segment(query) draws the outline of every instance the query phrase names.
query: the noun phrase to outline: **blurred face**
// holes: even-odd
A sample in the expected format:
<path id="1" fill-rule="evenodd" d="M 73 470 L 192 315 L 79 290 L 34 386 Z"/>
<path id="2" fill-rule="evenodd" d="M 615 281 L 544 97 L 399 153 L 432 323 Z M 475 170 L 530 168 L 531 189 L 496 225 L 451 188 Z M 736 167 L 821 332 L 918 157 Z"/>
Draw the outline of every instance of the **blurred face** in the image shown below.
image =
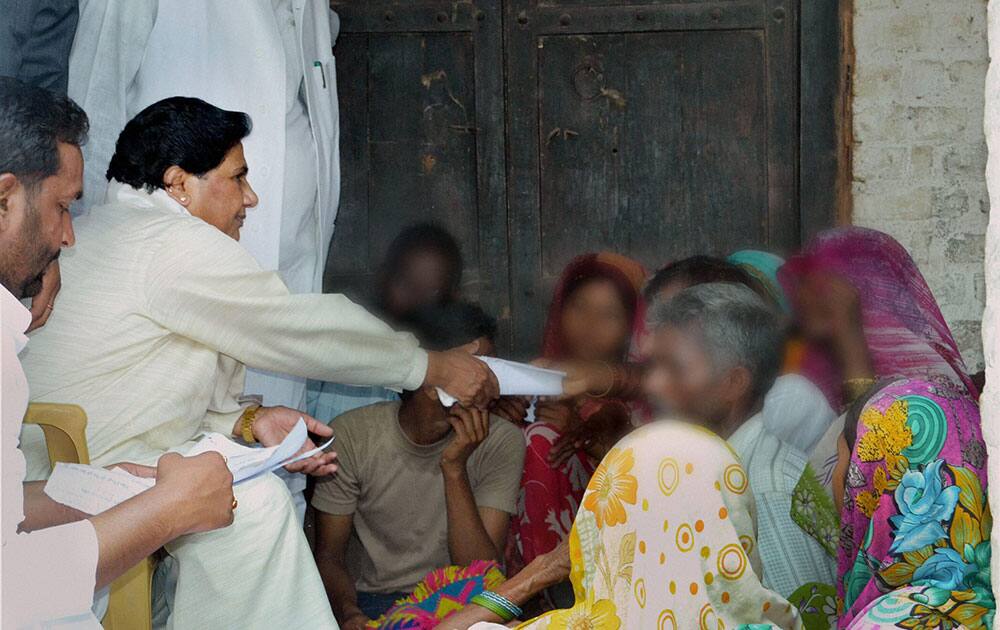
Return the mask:
<path id="1" fill-rule="evenodd" d="M 645 384 L 647 393 L 665 410 L 701 424 L 711 424 L 711 420 L 720 414 L 718 395 L 719 384 L 715 371 L 695 334 L 672 326 L 662 326 L 652 337 L 651 369 L 647 373 Z"/>
<path id="2" fill-rule="evenodd" d="M 82 195 L 83 158 L 79 147 L 63 143 L 58 143 L 59 171 L 28 189 L 11 173 L 0 174 L 0 281 L 16 298 L 33 297 L 41 289 L 41 276 L 50 262 L 57 258 L 62 247 L 71 247 L 75 241 L 69 206 Z"/>
<path id="3" fill-rule="evenodd" d="M 794 296 L 796 310 L 799 327 L 807 338 L 820 343 L 828 343 L 835 342 L 850 333 L 862 334 L 861 316 L 859 294 L 847 279 L 833 273 L 821 271 L 812 273 L 803 278 Z"/>
<path id="4" fill-rule="evenodd" d="M 451 295 L 450 286 L 450 270 L 448 261 L 435 250 L 413 251 L 405 256 L 399 267 L 387 281 L 385 287 L 384 304 L 390 315 L 399 318 L 412 311 L 422 307 L 433 305 L 458 296 Z"/>
<path id="5" fill-rule="evenodd" d="M 229 150 L 220 165 L 199 177 L 185 172 L 175 167 L 168 170 L 164 180 L 172 180 L 172 176 L 181 178 L 179 182 L 166 181 L 168 193 L 188 209 L 191 214 L 214 226 L 232 238 L 238 240 L 249 209 L 257 205 L 259 199 L 247 180 L 248 168 L 241 142 Z"/>
<path id="6" fill-rule="evenodd" d="M 647 394 L 662 410 L 694 423 L 716 430 L 719 424 L 729 418 L 736 404 L 747 396 L 749 388 L 748 372 L 743 368 L 733 368 L 719 371 L 713 365 L 709 356 L 704 350 L 697 329 L 687 330 L 671 326 L 662 326 L 654 333 L 652 341 L 651 366 L 646 375 L 644 385 Z"/>
<path id="7" fill-rule="evenodd" d="M 563 345 L 570 359 L 619 361 L 626 349 L 631 332 L 628 310 L 613 282 L 603 279 L 595 279 L 579 285 L 568 297 L 563 306 L 560 327 Z"/>

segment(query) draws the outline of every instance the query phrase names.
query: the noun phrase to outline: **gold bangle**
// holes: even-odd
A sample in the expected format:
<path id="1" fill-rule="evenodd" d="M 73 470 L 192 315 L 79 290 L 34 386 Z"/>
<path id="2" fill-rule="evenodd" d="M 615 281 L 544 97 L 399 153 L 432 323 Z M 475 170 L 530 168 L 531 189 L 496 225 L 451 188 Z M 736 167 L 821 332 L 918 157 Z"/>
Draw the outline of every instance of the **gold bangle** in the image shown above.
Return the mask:
<path id="1" fill-rule="evenodd" d="M 617 372 L 613 366 L 607 362 L 601 361 L 600 363 L 610 372 L 610 383 L 607 389 L 603 392 L 599 394 L 591 394 L 592 397 L 597 398 L 602 398 L 608 395 L 615 387 L 615 383 L 617 375 Z"/>
<path id="2" fill-rule="evenodd" d="M 259 404 L 250 404 L 243 412 L 241 416 L 241 435 L 244 441 L 248 444 L 253 444 L 257 442 L 252 430 L 253 425 L 261 405 Z"/>

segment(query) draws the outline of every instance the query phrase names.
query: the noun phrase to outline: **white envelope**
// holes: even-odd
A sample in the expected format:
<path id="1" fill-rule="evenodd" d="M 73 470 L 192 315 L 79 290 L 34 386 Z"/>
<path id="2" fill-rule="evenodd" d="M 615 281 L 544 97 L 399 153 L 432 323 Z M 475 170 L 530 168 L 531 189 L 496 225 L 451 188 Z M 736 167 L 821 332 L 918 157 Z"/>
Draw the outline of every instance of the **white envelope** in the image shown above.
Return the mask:
<path id="1" fill-rule="evenodd" d="M 526 363 L 517 362 L 486 356 L 476 357 L 486 363 L 496 376 L 499 384 L 501 395 L 537 396 L 555 396 L 563 393 L 563 380 L 567 374 L 560 371 L 537 367 Z M 440 388 L 437 389 L 440 401 L 448 408 L 456 402 L 455 398 Z"/>

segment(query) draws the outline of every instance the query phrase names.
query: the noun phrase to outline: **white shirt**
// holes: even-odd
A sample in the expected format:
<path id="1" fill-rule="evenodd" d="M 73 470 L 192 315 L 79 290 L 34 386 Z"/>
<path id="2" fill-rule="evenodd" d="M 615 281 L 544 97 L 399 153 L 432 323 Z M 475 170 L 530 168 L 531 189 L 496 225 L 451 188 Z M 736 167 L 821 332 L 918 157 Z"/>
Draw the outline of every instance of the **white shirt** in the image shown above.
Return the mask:
<path id="1" fill-rule="evenodd" d="M 285 141 L 283 179 L 281 183 L 282 217 L 280 230 L 278 270 L 290 293 L 309 293 L 321 290 L 314 281 L 324 262 L 316 248 L 318 178 L 316 146 L 305 99 L 304 65 L 292 0 L 271 0 L 281 48 L 273 52 L 276 57 L 283 52 L 285 73 L 284 134 Z M 305 379 L 251 369 L 247 372 L 245 393 L 262 396 L 264 404 L 304 409 L 306 390 Z M 296 476 L 289 486 L 293 492 L 305 490 L 305 476 Z M 250 164 L 252 181 L 256 168 L 264 165 Z M 256 140 L 252 133 L 247 142 Z M 293 479 L 282 474 L 286 480 Z"/>
<path id="2" fill-rule="evenodd" d="M 291 293 L 304 293 L 319 290 L 313 284 L 317 266 L 326 262 L 319 260 L 314 246 L 316 226 L 318 220 L 316 207 L 318 187 L 316 148 L 304 94 L 304 68 L 293 8 L 291 0 L 272 0 L 285 60 L 285 145 L 282 190 L 282 206 L 283 220 L 281 227 L 278 269 Z"/>
<path id="3" fill-rule="evenodd" d="M 87 520 L 27 533 L 17 533 L 18 525 L 24 520 L 23 499 L 23 484 L 25 477 L 25 459 L 18 447 L 18 437 L 28 402 L 28 386 L 18 355 L 28 341 L 24 333 L 31 321 L 30 312 L 4 287 L 0 284 L 0 377 L 2 381 L 0 392 L 0 419 L 2 426 L 2 549 L 0 564 L 2 576 L 2 628 L 37 628 L 57 623 L 60 628 L 101 628 L 91 611 L 94 594 L 98 556 L 98 541 L 92 524 Z"/>
<path id="4" fill-rule="evenodd" d="M 262 270 L 241 244 L 202 220 L 192 216 L 160 189 L 152 194 L 116 182 L 109 186 L 107 205 L 97 207 L 75 222 L 78 244 L 61 256 L 62 287 L 58 305 L 45 326 L 33 335 L 31 346 L 23 359 L 34 400 L 78 403 L 88 414 L 87 438 L 92 464 L 105 465 L 122 461 L 153 462 L 165 451 L 182 446 L 203 431 L 230 433 L 242 410 L 237 397 L 243 390 L 244 365 L 326 380 L 417 389 L 426 375 L 427 356 L 411 335 L 397 332 L 340 294 L 290 294 L 276 273 Z M 33 479 L 47 468 L 44 448 L 26 427 L 21 440 Z"/>
<path id="5" fill-rule="evenodd" d="M 833 584 L 836 577 L 835 562 L 813 538 L 795 523 L 791 516 L 793 492 L 807 464 L 806 455 L 775 436 L 765 426 L 761 413 L 746 421 L 727 441 L 739 457 L 747 473 L 757 510 L 757 544 L 763 568 L 762 584 L 788 598 L 798 587 L 810 582 Z"/>
<path id="6" fill-rule="evenodd" d="M 775 436 L 806 454 L 812 453 L 815 447 L 836 417 L 822 391 L 806 378 L 796 374 L 788 374 L 778 377 L 766 395 L 761 415 L 765 427 Z"/>

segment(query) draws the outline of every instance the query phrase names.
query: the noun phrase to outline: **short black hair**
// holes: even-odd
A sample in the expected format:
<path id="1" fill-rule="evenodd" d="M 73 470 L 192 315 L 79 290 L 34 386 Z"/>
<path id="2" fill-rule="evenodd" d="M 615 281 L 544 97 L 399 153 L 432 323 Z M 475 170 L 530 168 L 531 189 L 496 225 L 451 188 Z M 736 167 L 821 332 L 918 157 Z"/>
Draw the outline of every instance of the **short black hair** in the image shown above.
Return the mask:
<path id="1" fill-rule="evenodd" d="M 428 251 L 438 254 L 445 260 L 448 267 L 448 287 L 452 293 L 457 292 L 460 287 L 464 270 L 464 261 L 458 241 L 446 228 L 435 222 L 422 222 L 408 226 L 401 231 L 390 244 L 380 271 L 383 288 L 390 278 L 398 272 L 408 257 L 416 253 Z"/>
<path id="2" fill-rule="evenodd" d="M 721 258 L 704 255 L 696 255 L 667 264 L 652 275 L 643 290 L 643 295 L 647 303 L 652 303 L 663 288 L 675 282 L 682 282 L 688 286 L 719 282 L 743 284 L 763 296 L 767 296 L 766 292 L 754 278 L 742 268 Z"/>
<path id="3" fill-rule="evenodd" d="M 106 177 L 150 192 L 163 187 L 163 175 L 170 166 L 177 166 L 194 175 L 201 176 L 220 165 L 228 152 L 248 135 L 252 128 L 251 118 L 243 112 L 223 110 L 200 99 L 187 97 L 171 97 L 159 101 L 145 108 L 126 124 L 117 141 L 115 150 L 106 173 Z"/>
<path id="4" fill-rule="evenodd" d="M 424 307 L 418 309 L 404 318 L 401 327 L 415 335 L 423 348 L 433 351 L 442 351 L 469 343 L 481 338 L 486 338 L 494 342 L 497 328 L 496 320 L 477 305 L 469 302 L 456 301 L 443 304 Z"/>
<path id="5" fill-rule="evenodd" d="M 16 176 L 25 187 L 29 188 L 59 171 L 58 142 L 79 146 L 85 145 L 89 128 L 88 116 L 77 104 L 67 97 L 8 77 L 0 77 L 0 173 L 10 173 Z"/>

